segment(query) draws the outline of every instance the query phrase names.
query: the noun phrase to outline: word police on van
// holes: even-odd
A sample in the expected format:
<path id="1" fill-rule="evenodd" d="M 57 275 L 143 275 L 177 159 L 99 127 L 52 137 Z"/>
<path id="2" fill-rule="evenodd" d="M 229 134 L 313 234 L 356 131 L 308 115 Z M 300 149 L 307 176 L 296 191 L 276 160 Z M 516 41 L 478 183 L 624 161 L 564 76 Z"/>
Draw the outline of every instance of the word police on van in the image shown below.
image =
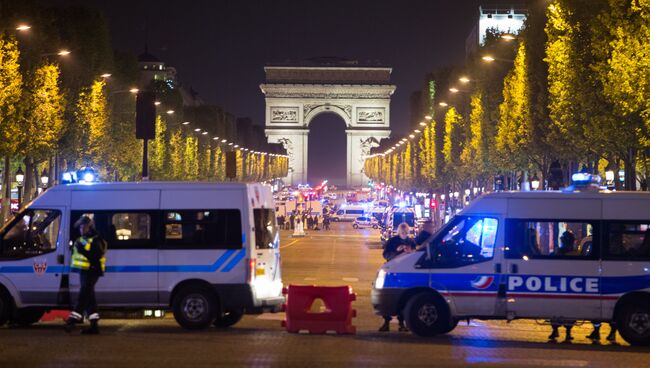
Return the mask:
<path id="1" fill-rule="evenodd" d="M 79 289 L 79 275 L 70 271 L 70 245 L 79 234 L 72 226 L 80 216 L 88 216 L 94 219 L 98 231 L 108 244 L 105 276 L 96 284 L 96 296 L 101 309 L 170 309 L 181 326 L 192 330 L 213 325 L 224 327 L 237 323 L 245 312 L 254 313 L 266 309 L 277 310 L 283 302 L 278 233 L 270 187 L 259 184 L 142 182 L 135 183 L 72 184 L 53 187 L 31 202 L 0 230 L 0 323 L 30 324 L 38 321 L 46 309 L 69 308 Z"/>
<path id="2" fill-rule="evenodd" d="M 555 321 L 572 321 L 615 322 L 623 338 L 631 344 L 650 345 L 650 192 L 616 192 L 587 190 L 564 192 L 504 192 L 485 195 L 477 199 L 442 228 L 425 250 L 398 256 L 382 266 L 374 283 L 371 298 L 376 313 L 382 315 L 403 314 L 408 327 L 415 334 L 428 336 L 451 331 L 461 319 L 474 318 L 511 320 L 521 318 Z"/>

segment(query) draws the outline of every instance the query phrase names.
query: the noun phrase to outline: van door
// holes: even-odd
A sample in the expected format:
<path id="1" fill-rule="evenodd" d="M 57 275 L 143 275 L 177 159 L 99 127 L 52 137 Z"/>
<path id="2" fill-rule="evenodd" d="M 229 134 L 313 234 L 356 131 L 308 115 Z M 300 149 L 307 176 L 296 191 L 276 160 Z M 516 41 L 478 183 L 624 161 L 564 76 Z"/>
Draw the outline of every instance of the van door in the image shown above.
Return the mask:
<path id="1" fill-rule="evenodd" d="M 279 239 L 279 232 L 277 227 L 275 213 L 272 209 L 260 208 L 253 208 L 254 239 L 255 249 L 253 253 L 255 256 L 255 271 L 254 280 L 256 295 L 259 298 L 266 298 L 279 296 L 282 286 L 282 282 L 280 264 Z"/>
<path id="2" fill-rule="evenodd" d="M 108 306 L 144 306 L 158 304 L 158 250 L 156 244 L 156 237 L 158 232 L 153 229 L 159 229 L 157 211 L 131 210 L 110 210 L 72 211 L 72 224 L 82 216 L 89 216 L 94 220 L 97 232 L 107 242 L 106 263 L 106 272 L 99 280 L 96 286 L 96 292 L 98 304 Z M 79 289 L 79 276 L 74 272 L 70 277 L 71 293 L 77 293 Z M 79 231 L 71 226 L 71 240 L 80 236 Z"/>
<path id="3" fill-rule="evenodd" d="M 66 270 L 63 263 L 66 246 L 65 237 L 61 230 L 62 216 L 65 212 L 63 208 L 56 208 L 40 209 L 28 208 L 19 213 L 9 224 L 2 229 L 0 248 L 0 281 L 11 283 L 18 293 L 21 305 L 53 306 L 58 304 L 58 297 L 61 285 L 61 281 Z"/>
<path id="4" fill-rule="evenodd" d="M 600 293 L 600 262 L 598 258 L 599 240 L 599 222 L 594 220 L 558 220 L 512 219 L 506 221 L 506 254 L 508 276 L 506 285 L 507 309 L 510 318 L 599 319 L 601 314 Z"/>
<path id="5" fill-rule="evenodd" d="M 501 280 L 500 267 L 496 266 L 500 263 L 501 254 L 495 251 L 499 227 L 499 221 L 497 217 L 485 216 L 457 216 L 440 231 L 432 242 L 427 253 L 421 259 L 415 267 L 430 269 L 430 286 L 450 301 L 453 307 L 455 316 L 495 316 L 498 290 Z"/>

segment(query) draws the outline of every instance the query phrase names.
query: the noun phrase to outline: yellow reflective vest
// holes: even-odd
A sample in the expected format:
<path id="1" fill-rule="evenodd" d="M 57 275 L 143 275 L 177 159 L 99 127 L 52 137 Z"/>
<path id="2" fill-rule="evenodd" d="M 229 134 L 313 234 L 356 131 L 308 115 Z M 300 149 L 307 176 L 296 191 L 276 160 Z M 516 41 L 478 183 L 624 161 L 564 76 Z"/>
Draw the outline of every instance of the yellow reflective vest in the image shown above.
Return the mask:
<path id="1" fill-rule="evenodd" d="M 86 237 L 82 236 L 77 240 L 83 247 L 86 251 L 90 251 L 94 241 L 96 240 L 100 244 L 95 244 L 96 246 L 100 246 L 102 251 L 102 255 L 100 259 L 101 271 L 104 272 L 105 270 L 105 257 L 106 249 L 105 242 L 100 238 L 96 236 L 92 237 Z M 71 262 L 71 268 L 78 270 L 86 271 L 90 269 L 90 262 L 87 257 L 80 253 L 77 248 L 76 243 L 72 248 L 73 252 Z"/>

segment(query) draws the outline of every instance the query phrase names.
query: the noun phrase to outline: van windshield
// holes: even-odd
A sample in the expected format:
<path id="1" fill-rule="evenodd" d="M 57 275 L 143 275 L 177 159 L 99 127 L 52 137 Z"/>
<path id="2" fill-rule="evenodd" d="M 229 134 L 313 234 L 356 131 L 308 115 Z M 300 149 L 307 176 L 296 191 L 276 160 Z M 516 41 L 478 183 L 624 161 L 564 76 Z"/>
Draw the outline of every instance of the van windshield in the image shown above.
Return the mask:
<path id="1" fill-rule="evenodd" d="M 275 212 L 270 209 L 253 209 L 254 219 L 256 249 L 269 249 L 276 248 L 278 244 L 278 238 L 279 238 L 275 216 Z"/>
<path id="2" fill-rule="evenodd" d="M 433 260 L 440 264 L 448 266 L 458 266 L 463 264 L 479 262 L 493 258 L 497 230 L 498 220 L 494 218 L 474 216 L 456 216 L 454 220 L 437 234 L 436 239 L 432 244 L 431 251 Z"/>

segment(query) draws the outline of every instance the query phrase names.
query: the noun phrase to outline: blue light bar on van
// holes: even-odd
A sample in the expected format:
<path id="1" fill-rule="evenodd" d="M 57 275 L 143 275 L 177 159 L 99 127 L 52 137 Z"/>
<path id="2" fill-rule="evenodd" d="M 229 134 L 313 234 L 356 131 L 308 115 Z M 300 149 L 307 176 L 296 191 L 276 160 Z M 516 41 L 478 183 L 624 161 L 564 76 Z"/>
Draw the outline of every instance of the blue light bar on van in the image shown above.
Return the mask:
<path id="1" fill-rule="evenodd" d="M 591 175 L 593 174 L 579 172 L 572 175 L 572 183 L 574 187 L 585 187 L 593 185 L 599 186 L 601 179 L 599 175 Z"/>

